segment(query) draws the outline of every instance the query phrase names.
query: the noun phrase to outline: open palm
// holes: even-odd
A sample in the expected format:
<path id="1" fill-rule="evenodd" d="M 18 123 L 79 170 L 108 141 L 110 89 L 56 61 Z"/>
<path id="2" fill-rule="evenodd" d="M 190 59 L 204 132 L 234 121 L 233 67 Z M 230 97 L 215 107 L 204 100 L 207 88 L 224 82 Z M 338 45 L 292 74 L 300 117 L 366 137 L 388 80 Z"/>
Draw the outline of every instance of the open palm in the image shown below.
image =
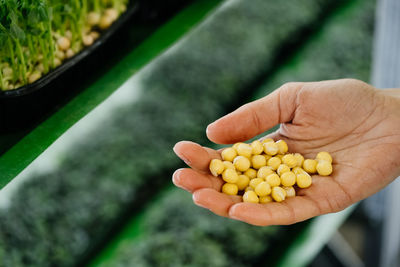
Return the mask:
<path id="1" fill-rule="evenodd" d="M 268 136 L 276 140 L 281 139 L 286 141 L 291 152 L 299 152 L 307 158 L 314 158 L 319 151 L 329 151 L 333 157 L 333 174 L 329 177 L 313 175 L 313 183 L 311 187 L 297 191 L 297 196 L 279 203 L 257 204 L 241 202 L 241 196 L 230 196 L 220 193 L 223 180 L 208 174 L 208 164 L 212 158 L 220 158 L 219 152 L 188 141 L 180 142 L 173 149 L 192 169 L 179 169 L 174 173 L 173 180 L 176 185 L 193 193 L 193 199 L 196 204 L 209 209 L 219 215 L 233 218 L 257 225 L 290 224 L 323 214 L 342 210 L 350 205 L 375 193 L 393 181 L 400 173 L 400 99 L 389 95 L 386 91 L 380 91 L 365 83 L 350 79 L 309 83 L 288 83 L 266 97 L 245 105 L 211 124 L 207 129 L 208 138 L 216 143 L 229 144 L 247 140 L 281 123 L 280 129 Z"/>

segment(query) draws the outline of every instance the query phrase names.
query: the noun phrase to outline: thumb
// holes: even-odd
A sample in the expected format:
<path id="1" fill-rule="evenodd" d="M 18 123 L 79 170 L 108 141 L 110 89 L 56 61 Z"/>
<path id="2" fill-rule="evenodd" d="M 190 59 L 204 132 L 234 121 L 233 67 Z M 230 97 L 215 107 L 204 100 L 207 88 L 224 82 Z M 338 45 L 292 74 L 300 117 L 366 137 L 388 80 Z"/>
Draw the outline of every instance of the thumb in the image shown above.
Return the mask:
<path id="1" fill-rule="evenodd" d="M 207 135 L 210 140 L 216 143 L 225 144 L 230 144 L 241 141 L 247 140 L 257 135 L 262 133 L 280 123 L 288 122 L 292 120 L 296 109 L 296 100 L 297 94 L 301 89 L 305 83 L 287 83 L 272 93 L 262 98 L 244 105 L 214 122 L 207 127 Z"/>

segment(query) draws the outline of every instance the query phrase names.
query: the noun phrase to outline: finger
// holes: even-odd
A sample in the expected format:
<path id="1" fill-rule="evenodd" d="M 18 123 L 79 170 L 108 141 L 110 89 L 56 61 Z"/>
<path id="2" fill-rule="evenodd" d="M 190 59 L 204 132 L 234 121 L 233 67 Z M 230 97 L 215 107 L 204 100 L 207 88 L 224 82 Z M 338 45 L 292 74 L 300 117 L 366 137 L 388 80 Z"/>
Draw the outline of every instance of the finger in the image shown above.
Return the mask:
<path id="1" fill-rule="evenodd" d="M 193 200 L 196 205 L 206 208 L 210 210 L 217 215 L 226 217 L 228 216 L 228 212 L 231 206 L 242 201 L 242 196 L 230 196 L 219 192 L 214 189 L 207 188 L 196 190 L 193 194 Z"/>
<path id="2" fill-rule="evenodd" d="M 302 221 L 321 214 L 317 204 L 309 198 L 307 197 L 296 196 L 296 197 L 286 199 L 285 201 L 278 203 L 277 202 L 265 204 L 244 203 L 239 203 L 231 206 L 229 210 L 229 216 L 234 219 L 240 220 L 251 224 L 260 226 L 275 225 L 287 225 Z"/>
<path id="3" fill-rule="evenodd" d="M 179 169 L 173 173 L 173 183 L 177 186 L 190 192 L 193 192 L 199 189 L 206 188 L 211 188 L 220 191 L 223 184 L 223 182 L 221 178 L 216 177 L 202 173 L 197 172 L 192 169 L 187 168 L 185 169 Z"/>
<path id="4" fill-rule="evenodd" d="M 194 169 L 205 172 L 208 172 L 210 160 L 214 158 L 222 159 L 220 153 L 212 149 L 203 147 L 196 143 L 188 141 L 181 141 L 176 144 L 173 149 L 176 154 L 188 165 Z"/>
<path id="5" fill-rule="evenodd" d="M 258 100 L 254 101 L 242 106 L 233 112 L 225 116 L 214 122 L 207 127 L 207 135 L 210 140 L 216 143 L 229 144 L 247 140 L 267 130 L 280 123 L 291 121 L 293 117 L 296 106 L 296 102 L 297 92 L 300 91 L 304 83 L 288 83 L 272 93 Z"/>

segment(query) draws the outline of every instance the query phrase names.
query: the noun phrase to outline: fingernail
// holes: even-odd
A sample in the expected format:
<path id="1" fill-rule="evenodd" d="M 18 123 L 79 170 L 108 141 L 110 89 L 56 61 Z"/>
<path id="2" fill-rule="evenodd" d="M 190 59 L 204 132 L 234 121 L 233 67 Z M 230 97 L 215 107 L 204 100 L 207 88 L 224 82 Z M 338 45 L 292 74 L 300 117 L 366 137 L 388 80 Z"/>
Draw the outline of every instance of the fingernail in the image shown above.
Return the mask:
<path id="1" fill-rule="evenodd" d="M 235 215 L 235 210 L 234 212 L 235 207 L 233 205 L 229 210 L 229 217 L 236 220 L 241 220 L 240 218 Z"/>
<path id="2" fill-rule="evenodd" d="M 210 124 L 209 124 L 206 129 L 206 133 L 208 137 L 208 133 L 209 134 L 211 130 L 209 129 L 213 127 L 214 122 Z"/>
<path id="3" fill-rule="evenodd" d="M 173 151 L 176 153 L 174 154 L 178 154 L 177 149 L 178 145 L 179 147 L 179 142 L 175 144 L 173 148 Z"/>
<path id="4" fill-rule="evenodd" d="M 178 186 L 180 182 L 180 177 L 181 169 L 179 169 L 175 171 L 172 176 L 172 180 L 175 185 Z"/>
<path id="5" fill-rule="evenodd" d="M 185 155 L 185 154 L 180 151 L 179 151 L 177 147 L 179 146 L 180 142 L 176 144 L 175 145 L 173 148 L 173 150 L 177 156 L 178 155 L 188 166 L 189 164 L 190 166 L 191 162 Z"/>
<path id="6" fill-rule="evenodd" d="M 180 169 L 176 170 L 172 176 L 172 180 L 174 185 L 180 188 L 190 192 L 190 190 L 184 187 L 181 183 L 181 174 L 183 169 Z"/>

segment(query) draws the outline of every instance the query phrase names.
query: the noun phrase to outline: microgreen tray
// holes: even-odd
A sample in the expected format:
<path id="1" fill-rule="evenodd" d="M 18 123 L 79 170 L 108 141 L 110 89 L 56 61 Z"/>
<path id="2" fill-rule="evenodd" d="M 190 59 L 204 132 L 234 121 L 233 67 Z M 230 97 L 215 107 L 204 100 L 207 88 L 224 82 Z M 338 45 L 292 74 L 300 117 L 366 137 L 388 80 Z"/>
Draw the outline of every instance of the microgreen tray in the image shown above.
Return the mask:
<path id="1" fill-rule="evenodd" d="M 131 0 L 126 11 L 91 45 L 73 57 L 63 62 L 63 64 L 51 71 L 35 82 L 12 90 L 0 91 L 0 132 L 14 132 L 29 128 L 37 124 L 67 102 L 90 84 L 110 67 L 123 57 L 124 43 L 130 43 L 133 38 L 136 46 L 142 41 L 164 21 L 181 7 L 188 2 L 177 0 L 169 1 L 169 5 L 157 0 L 149 1 Z M 138 28 L 138 35 L 131 37 L 126 33 L 134 27 Z"/>

